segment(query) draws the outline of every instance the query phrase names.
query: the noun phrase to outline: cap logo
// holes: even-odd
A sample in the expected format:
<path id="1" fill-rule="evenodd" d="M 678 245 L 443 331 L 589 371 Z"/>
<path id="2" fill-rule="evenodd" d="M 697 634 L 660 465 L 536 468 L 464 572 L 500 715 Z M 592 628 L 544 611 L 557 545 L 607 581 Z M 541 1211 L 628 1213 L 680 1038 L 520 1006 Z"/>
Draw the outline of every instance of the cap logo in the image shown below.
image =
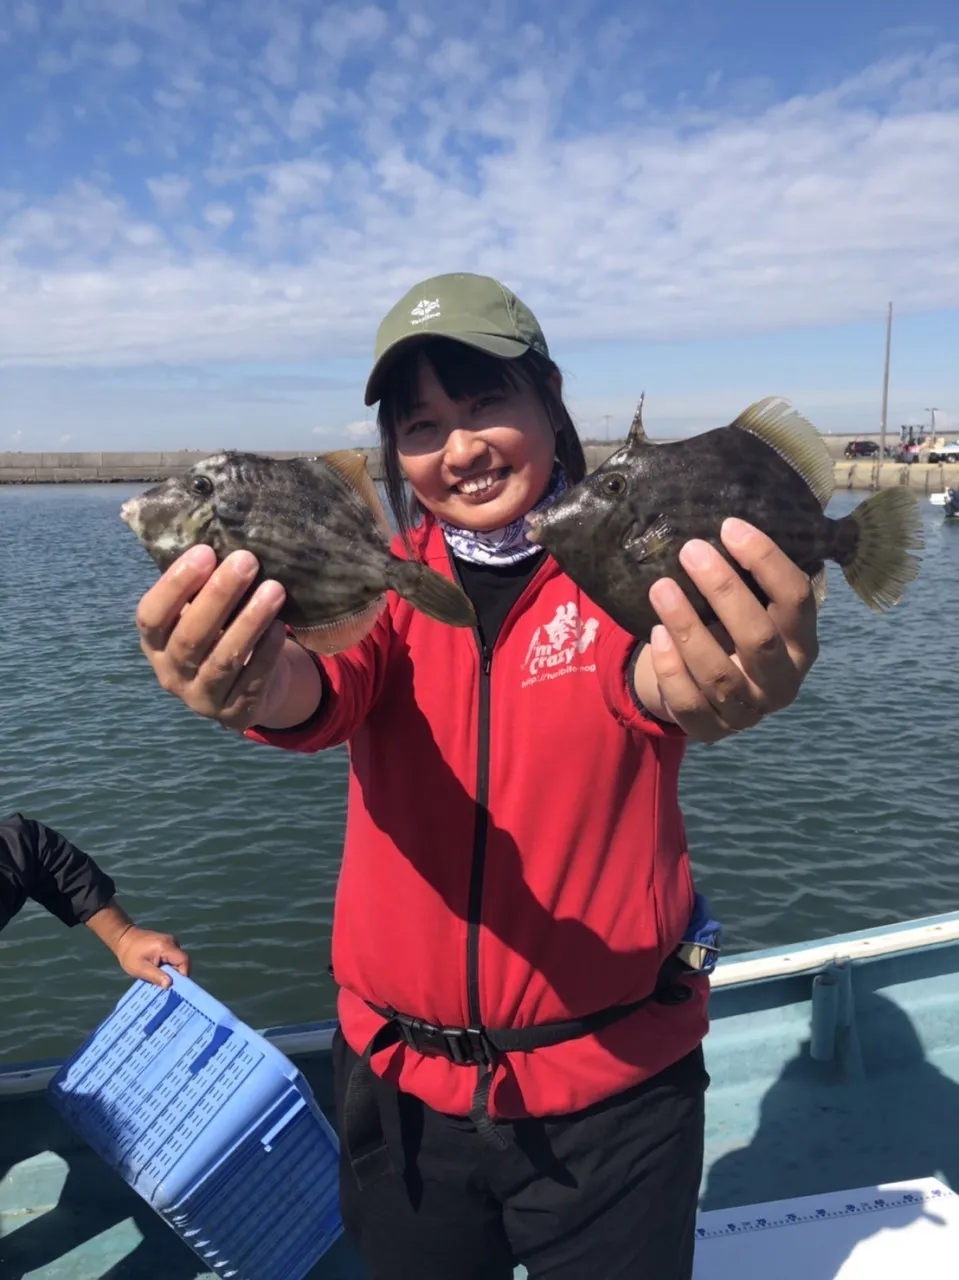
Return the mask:
<path id="1" fill-rule="evenodd" d="M 422 299 L 412 308 L 410 314 L 413 318 L 412 323 L 417 325 L 429 320 L 440 318 L 440 299 Z"/>

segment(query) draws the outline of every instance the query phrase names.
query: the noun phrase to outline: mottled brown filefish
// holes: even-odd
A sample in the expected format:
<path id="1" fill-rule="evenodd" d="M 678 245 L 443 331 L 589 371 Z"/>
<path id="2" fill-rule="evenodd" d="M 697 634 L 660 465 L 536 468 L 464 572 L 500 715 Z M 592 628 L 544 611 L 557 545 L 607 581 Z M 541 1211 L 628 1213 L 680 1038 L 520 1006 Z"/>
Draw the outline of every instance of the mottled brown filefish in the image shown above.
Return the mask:
<path id="1" fill-rule="evenodd" d="M 260 569 L 245 599 L 264 578 L 280 581 L 287 595 L 279 615 L 303 645 L 320 654 L 333 654 L 361 641 L 373 627 L 390 588 L 422 612 L 452 626 L 475 627 L 475 613 L 461 587 L 426 565 L 392 554 L 386 518 L 362 451 L 343 450 L 307 458 L 280 460 L 257 454 L 234 451 L 218 453 L 122 504 L 120 515 L 163 571 L 192 545 L 209 544 L 220 560 L 242 548 L 254 553 Z"/>
<path id="2" fill-rule="evenodd" d="M 639 410 L 625 444 L 581 482 L 528 521 L 530 539 L 545 548 L 567 574 L 610 617 L 639 640 L 646 640 L 659 619 L 648 598 L 650 586 L 662 576 L 676 580 L 703 622 L 715 621 L 715 614 L 681 566 L 678 552 L 690 538 L 707 541 L 732 565 L 764 605 L 769 601 L 759 585 L 727 552 L 719 536 L 723 519 L 736 516 L 763 531 L 811 580 L 817 606 L 826 598 L 826 561 L 838 563 L 847 582 L 869 607 L 880 612 L 898 603 L 908 583 L 917 576 L 919 561 L 911 552 L 923 548 L 921 512 L 912 491 L 901 487 L 880 490 L 846 516 L 833 519 L 824 514 L 834 487 L 834 465 L 821 436 L 809 422 L 778 397 L 754 403 L 729 425 L 674 442 L 652 443 L 646 438 Z"/>

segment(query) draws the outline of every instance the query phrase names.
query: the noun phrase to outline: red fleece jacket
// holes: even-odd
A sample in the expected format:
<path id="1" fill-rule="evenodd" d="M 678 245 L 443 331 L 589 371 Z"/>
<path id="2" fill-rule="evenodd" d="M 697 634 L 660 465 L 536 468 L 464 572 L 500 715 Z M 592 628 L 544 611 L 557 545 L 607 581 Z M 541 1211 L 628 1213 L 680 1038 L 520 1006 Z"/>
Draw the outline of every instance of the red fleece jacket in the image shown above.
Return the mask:
<path id="1" fill-rule="evenodd" d="M 350 764 L 346 838 L 334 916 L 333 957 L 343 1034 L 360 1053 L 383 1021 L 364 1001 L 451 1026 L 520 1027 L 577 1016 L 641 998 L 653 988 L 659 967 L 681 938 L 691 913 L 693 891 L 676 783 L 686 741 L 679 730 L 642 716 L 629 692 L 627 668 L 635 644 L 546 557 L 499 631 L 485 674 L 475 634 L 435 622 L 393 594 L 367 640 L 331 659 L 321 659 L 325 690 L 319 714 L 300 731 L 247 731 L 257 741 L 309 753 L 347 742 Z M 598 1101 L 657 1073 L 695 1047 L 706 1033 L 706 983 L 696 979 L 693 999 L 674 1007 L 652 1003 L 599 1033 L 526 1054 L 507 1054 L 497 1067 L 490 1097 L 490 1114 L 503 1118 L 567 1113 Z M 467 1115 L 477 1072 L 398 1046 L 373 1056 L 373 1069 L 437 1110 Z M 429 520 L 413 534 L 415 555 L 449 578 L 453 576 L 441 530 Z"/>

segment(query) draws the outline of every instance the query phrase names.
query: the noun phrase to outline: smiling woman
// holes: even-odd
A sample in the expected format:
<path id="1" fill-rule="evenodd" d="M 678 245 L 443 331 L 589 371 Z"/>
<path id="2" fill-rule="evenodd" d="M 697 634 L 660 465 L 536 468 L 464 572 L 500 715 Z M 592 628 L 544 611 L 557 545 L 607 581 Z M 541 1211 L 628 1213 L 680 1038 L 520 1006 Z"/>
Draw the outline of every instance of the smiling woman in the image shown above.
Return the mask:
<path id="1" fill-rule="evenodd" d="M 162 683 L 192 707 L 268 745 L 309 753 L 349 743 L 350 783 L 346 843 L 333 918 L 333 967 L 340 990 L 335 1058 L 344 1222 L 373 1280 L 506 1280 L 519 1261 L 535 1276 L 571 1280 L 589 1269 L 689 1280 L 703 1143 L 705 984 L 680 947 L 709 915 L 693 890 L 676 785 L 686 736 L 715 740 L 792 701 L 816 653 L 816 616 L 806 576 L 756 530 L 744 525 L 726 545 L 733 560 L 763 579 L 766 609 L 725 562 L 685 566 L 695 586 L 720 609 L 730 637 L 728 653 L 694 615 L 678 585 L 657 607 L 666 644 L 638 646 L 524 533 L 525 517 L 583 475 L 583 451 L 562 401 L 562 379 L 534 315 L 509 289 L 489 277 L 460 272 L 424 280 L 399 300 L 379 326 L 365 400 L 377 403 L 398 524 L 393 551 L 461 585 L 476 611 L 476 629 L 444 627 L 394 594 L 366 639 L 337 655 L 313 655 L 268 628 L 276 613 L 254 602 L 236 611 L 243 590 L 229 567 L 181 560 L 144 597 L 137 612 L 144 649 Z M 224 648 L 255 655 L 257 688 L 225 678 L 216 656 Z M 733 721 L 726 696 L 732 686 L 742 693 Z"/>
<path id="2" fill-rule="evenodd" d="M 514 510 L 526 511 L 545 494 L 555 459 L 573 484 L 587 472 L 581 444 L 562 398 L 560 376 L 552 362 L 532 348 L 510 361 L 445 337 L 416 339 L 394 356 L 379 413 L 386 490 L 402 531 L 408 532 L 411 521 L 428 509 L 459 527 L 489 532 L 509 524 Z M 402 497 L 407 481 L 414 490 L 409 508 Z M 429 493 L 430 508 L 416 494 L 421 489 Z"/>

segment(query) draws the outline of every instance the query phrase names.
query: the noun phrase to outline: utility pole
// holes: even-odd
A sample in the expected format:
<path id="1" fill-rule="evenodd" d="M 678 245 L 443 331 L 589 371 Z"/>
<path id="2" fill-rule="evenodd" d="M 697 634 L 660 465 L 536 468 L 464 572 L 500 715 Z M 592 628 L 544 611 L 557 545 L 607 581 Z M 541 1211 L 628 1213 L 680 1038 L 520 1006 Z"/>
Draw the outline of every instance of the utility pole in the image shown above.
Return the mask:
<path id="1" fill-rule="evenodd" d="M 891 300 L 888 305 L 883 388 L 882 399 L 880 441 L 880 452 L 879 459 L 880 465 L 885 458 L 888 394 L 891 336 L 893 304 Z"/>
<path id="2" fill-rule="evenodd" d="M 611 416 L 610 414 L 603 415 L 604 425 L 604 431 L 605 439 L 608 440 L 609 438 L 609 424 Z"/>
<path id="3" fill-rule="evenodd" d="M 931 417 L 930 436 L 930 440 L 933 441 L 935 437 L 935 417 L 938 407 L 927 407 L 926 411 L 930 413 Z"/>

